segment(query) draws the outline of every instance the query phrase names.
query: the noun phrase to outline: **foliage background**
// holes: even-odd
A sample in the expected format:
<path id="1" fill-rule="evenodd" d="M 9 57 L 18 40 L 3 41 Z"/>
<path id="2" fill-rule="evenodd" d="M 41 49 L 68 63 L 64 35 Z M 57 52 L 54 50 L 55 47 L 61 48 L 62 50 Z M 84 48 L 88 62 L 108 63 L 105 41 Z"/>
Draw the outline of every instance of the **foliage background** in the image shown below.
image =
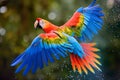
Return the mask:
<path id="1" fill-rule="evenodd" d="M 90 73 L 87 75 L 80 75 L 76 72 L 77 73 L 73 72 L 70 64 L 69 57 L 65 59 L 61 59 L 60 61 L 57 61 L 53 64 L 49 64 L 49 66 L 44 68 L 43 70 L 38 70 L 36 74 L 32 75 L 30 72 L 27 76 L 22 76 L 22 72 L 18 73 L 20 74 L 15 74 L 14 72 L 16 68 L 17 67 L 10 67 L 10 64 L 12 60 L 24 50 L 30 44 L 34 37 L 38 35 L 38 34 L 43 31 L 37 30 L 36 31 L 33 27 L 34 22 L 37 17 L 41 17 L 48 20 L 57 25 L 61 25 L 65 23 L 71 16 L 74 12 L 75 10 L 81 6 L 86 6 L 93 0 L 0 0 L 0 80 L 81 80 L 120 80 L 120 50 L 120 0 L 97 0 L 97 3 L 99 3 L 103 9 L 103 10 L 105 14 L 104 20 L 104 25 L 102 29 L 99 33 L 99 34 L 94 37 L 93 41 L 97 43 L 97 47 L 101 49 L 100 55 L 102 56 L 101 61 L 103 65 L 101 66 L 102 70 L 102 72 L 96 71 L 96 74 L 92 74 Z"/>

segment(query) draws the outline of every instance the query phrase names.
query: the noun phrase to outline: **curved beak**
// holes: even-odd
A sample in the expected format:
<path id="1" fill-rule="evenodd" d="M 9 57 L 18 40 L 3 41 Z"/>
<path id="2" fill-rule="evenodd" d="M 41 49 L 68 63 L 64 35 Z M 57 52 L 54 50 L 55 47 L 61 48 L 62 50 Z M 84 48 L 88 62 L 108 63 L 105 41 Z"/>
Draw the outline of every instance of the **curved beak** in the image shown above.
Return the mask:
<path id="1" fill-rule="evenodd" d="M 34 27 L 36 30 L 37 26 L 38 25 L 39 25 L 38 21 L 36 20 L 34 23 Z"/>
<path id="2" fill-rule="evenodd" d="M 34 27 L 35 29 L 40 28 L 42 29 L 41 25 L 39 23 L 37 19 L 34 23 Z"/>

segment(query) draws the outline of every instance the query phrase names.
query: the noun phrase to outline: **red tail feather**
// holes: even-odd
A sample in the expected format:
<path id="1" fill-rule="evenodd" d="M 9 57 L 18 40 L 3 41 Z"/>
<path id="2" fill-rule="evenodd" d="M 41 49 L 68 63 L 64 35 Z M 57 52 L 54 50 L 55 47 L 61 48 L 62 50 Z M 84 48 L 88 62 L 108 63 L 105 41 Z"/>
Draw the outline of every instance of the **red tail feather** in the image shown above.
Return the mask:
<path id="1" fill-rule="evenodd" d="M 70 55 L 71 62 L 73 70 L 76 71 L 77 68 L 78 70 L 78 71 L 81 75 L 82 71 L 86 73 L 87 74 L 88 74 L 88 70 L 90 70 L 93 74 L 94 72 L 94 71 L 92 67 L 96 68 L 101 71 L 101 70 L 97 65 L 97 64 L 100 65 L 102 64 L 96 59 L 101 57 L 99 56 L 98 55 L 93 52 L 95 52 L 99 51 L 99 49 L 92 47 L 96 45 L 95 43 L 82 43 L 79 45 L 81 45 L 85 54 L 83 58 L 80 58 L 79 56 L 72 53 Z"/>

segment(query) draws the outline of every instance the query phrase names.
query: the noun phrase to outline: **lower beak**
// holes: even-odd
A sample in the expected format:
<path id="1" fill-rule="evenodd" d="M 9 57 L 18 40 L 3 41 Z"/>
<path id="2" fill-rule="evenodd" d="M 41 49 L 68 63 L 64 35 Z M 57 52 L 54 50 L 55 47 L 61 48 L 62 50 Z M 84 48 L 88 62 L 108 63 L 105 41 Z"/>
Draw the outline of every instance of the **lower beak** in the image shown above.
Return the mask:
<path id="1" fill-rule="evenodd" d="M 36 28 L 38 28 L 42 29 L 41 24 L 40 26 L 38 23 Z"/>

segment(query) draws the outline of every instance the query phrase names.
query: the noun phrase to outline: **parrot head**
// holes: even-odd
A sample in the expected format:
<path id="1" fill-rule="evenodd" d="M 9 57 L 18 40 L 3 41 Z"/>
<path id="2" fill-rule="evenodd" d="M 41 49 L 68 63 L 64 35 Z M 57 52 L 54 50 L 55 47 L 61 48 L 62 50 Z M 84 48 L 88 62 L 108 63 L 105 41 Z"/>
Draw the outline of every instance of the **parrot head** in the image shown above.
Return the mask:
<path id="1" fill-rule="evenodd" d="M 34 23 L 34 28 L 36 29 L 37 28 L 44 29 L 44 28 L 48 22 L 48 21 L 45 20 L 41 18 L 37 18 L 35 22 Z"/>
<path id="2" fill-rule="evenodd" d="M 34 23 L 34 27 L 35 29 L 39 28 L 44 30 L 44 32 L 49 32 L 53 30 L 56 30 L 57 28 L 57 27 L 48 21 L 44 19 L 40 18 L 37 18 L 35 22 Z"/>

